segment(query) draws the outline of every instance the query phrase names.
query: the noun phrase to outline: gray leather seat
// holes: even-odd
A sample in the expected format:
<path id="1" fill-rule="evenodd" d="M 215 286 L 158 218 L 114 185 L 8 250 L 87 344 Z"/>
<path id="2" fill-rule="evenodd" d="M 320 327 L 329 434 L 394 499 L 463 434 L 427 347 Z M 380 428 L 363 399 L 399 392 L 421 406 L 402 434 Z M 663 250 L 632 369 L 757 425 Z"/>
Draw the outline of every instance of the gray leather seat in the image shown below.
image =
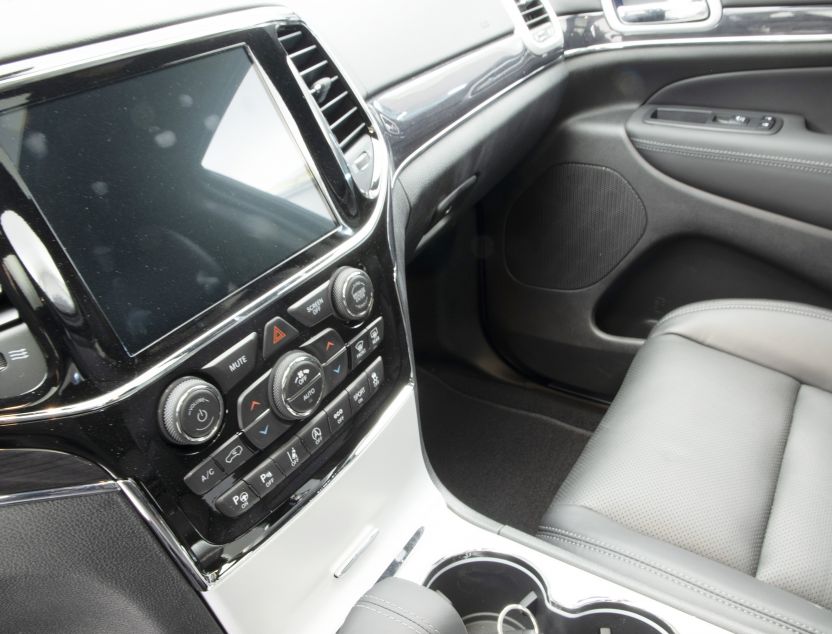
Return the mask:
<path id="1" fill-rule="evenodd" d="M 540 537 L 609 567 L 659 594 L 711 614 L 711 620 L 735 630 L 810 633 L 832 631 L 832 323 L 832 312 L 797 304 L 738 300 L 699 303 L 677 310 L 660 321 L 637 356 L 616 399 L 540 523 Z"/>

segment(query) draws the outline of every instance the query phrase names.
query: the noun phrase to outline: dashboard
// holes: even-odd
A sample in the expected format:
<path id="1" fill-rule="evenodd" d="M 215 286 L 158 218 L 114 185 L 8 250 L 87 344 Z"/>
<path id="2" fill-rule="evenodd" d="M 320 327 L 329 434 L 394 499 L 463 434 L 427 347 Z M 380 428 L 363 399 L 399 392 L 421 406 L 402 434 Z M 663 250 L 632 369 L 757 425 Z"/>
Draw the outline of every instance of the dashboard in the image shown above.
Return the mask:
<path id="1" fill-rule="evenodd" d="M 521 130 L 507 124 L 515 118 L 515 104 L 495 113 L 489 107 L 526 79 L 541 76 L 531 95 L 513 94 L 529 107 L 558 93 L 563 38 L 550 6 L 539 2 L 530 25 L 513 3 L 478 5 L 478 30 L 454 30 L 471 7 L 454 6 L 430 47 L 412 30 L 413 56 L 361 58 L 346 28 L 332 29 L 347 6 L 310 3 L 300 15 L 282 7 L 203 6 L 195 15 L 160 26 L 152 14 L 109 16 L 105 37 L 101 20 L 79 21 L 72 43 L 54 40 L 38 54 L 39 38 L 10 34 L 0 73 L 1 306 L 0 311 L 0 447 L 75 456 L 102 469 L 100 479 L 114 479 L 150 522 L 196 586 L 206 588 L 290 521 L 352 462 L 382 413 L 413 380 L 401 271 L 408 253 L 463 199 L 494 184 L 546 119 L 528 118 Z M 472 154 L 471 145 L 500 143 L 510 136 L 516 147 L 505 152 Z M 400 45 L 399 32 L 379 33 L 379 47 Z M 332 42 L 312 27 L 327 24 Z"/>
<path id="2" fill-rule="evenodd" d="M 614 574 L 575 549 L 547 543 L 475 512 L 443 487 L 426 454 L 419 404 L 428 412 L 428 381 L 416 383 L 414 332 L 421 361 L 465 348 L 458 361 L 508 365 L 543 381 L 585 373 L 588 382 L 612 385 L 637 344 L 633 331 L 598 328 L 592 308 L 613 286 L 546 281 L 544 269 L 580 250 L 579 265 L 616 232 L 588 222 L 550 222 L 549 206 L 528 205 L 529 223 L 511 239 L 527 277 L 509 269 L 510 216 L 534 184 L 546 198 L 561 180 L 574 192 L 614 193 L 593 178 L 582 184 L 572 170 L 618 175 L 651 184 L 637 210 L 661 209 L 662 229 L 647 236 L 658 245 L 694 219 L 723 242 L 725 213 L 715 204 L 705 213 L 687 214 L 685 196 L 640 157 L 629 128 L 741 130 L 753 141 L 781 137 L 796 99 L 777 82 L 734 81 L 734 72 L 764 70 L 773 56 L 804 90 L 822 65 L 832 19 L 829 6 L 753 7 L 739 0 L 706 3 L 709 18 L 690 24 L 625 24 L 635 9 L 610 0 L 424 0 L 420 2 L 303 0 L 150 0 L 128 4 L 103 1 L 6 0 L 0 28 L 0 556 L 5 628 L 23 632 L 346 632 L 368 589 L 403 580 L 429 596 L 438 589 L 462 617 L 536 601 L 549 631 L 722 632 L 708 610 L 699 587 L 659 590 L 630 572 Z M 448 445 L 447 463 L 463 465 L 467 436 Z M 754 102 L 760 95 L 781 105 L 763 111 Z M 499 476 L 490 447 L 482 464 Z M 761 615 L 736 602 L 753 626 Z M 638 306 L 622 322 L 641 324 Z M 509 441 L 498 447 L 520 465 Z M 517 356 L 499 333 L 521 343 Z M 746 107 L 716 106 L 741 97 Z M 667 198 L 682 201 L 665 214 Z M 440 398 L 441 413 L 456 411 Z"/>

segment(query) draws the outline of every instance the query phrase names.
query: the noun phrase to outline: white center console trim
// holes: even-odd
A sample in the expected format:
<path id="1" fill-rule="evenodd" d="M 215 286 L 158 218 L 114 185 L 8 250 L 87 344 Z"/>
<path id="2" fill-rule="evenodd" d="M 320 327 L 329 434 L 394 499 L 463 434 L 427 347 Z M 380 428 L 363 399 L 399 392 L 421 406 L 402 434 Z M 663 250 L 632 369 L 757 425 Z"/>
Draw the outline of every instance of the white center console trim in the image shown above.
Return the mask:
<path id="1" fill-rule="evenodd" d="M 257 550 L 222 577 L 202 595 L 228 634 L 247 634 L 267 631 L 322 634 L 337 631 L 355 602 L 386 572 L 421 526 L 424 531 L 395 574 L 421 584 L 439 561 L 473 550 L 504 553 L 529 563 L 545 580 L 553 598 L 563 607 L 574 608 L 601 599 L 637 606 L 668 623 L 677 633 L 715 634 L 723 630 L 645 596 L 470 523 L 451 511 L 431 478 L 422 453 L 415 390 L 409 385 L 394 399 L 363 444 L 360 458 L 347 465 L 314 500 Z M 357 557 L 351 558 L 366 535 L 378 532 Z M 350 566 L 339 578 L 335 575 L 345 560 L 353 559 Z"/>

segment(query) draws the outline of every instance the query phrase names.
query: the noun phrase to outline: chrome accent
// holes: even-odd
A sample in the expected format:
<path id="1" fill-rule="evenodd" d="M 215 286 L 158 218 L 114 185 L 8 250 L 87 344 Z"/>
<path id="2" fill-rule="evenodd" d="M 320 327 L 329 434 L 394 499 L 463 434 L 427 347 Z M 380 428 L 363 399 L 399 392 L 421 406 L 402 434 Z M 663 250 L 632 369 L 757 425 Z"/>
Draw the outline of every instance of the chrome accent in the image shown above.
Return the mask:
<path id="1" fill-rule="evenodd" d="M 366 533 L 362 536 L 357 544 L 354 548 L 340 564 L 338 564 L 332 574 L 336 579 L 342 577 L 352 566 L 355 562 L 367 549 L 379 534 L 379 528 L 368 528 Z"/>
<path id="2" fill-rule="evenodd" d="M 602 6 L 605 17 L 612 28 L 621 33 L 631 34 L 648 33 L 674 33 L 707 31 L 719 24 L 722 17 L 722 5 L 720 0 L 650 0 L 633 4 L 623 4 L 621 0 L 602 0 Z"/>
<path id="3" fill-rule="evenodd" d="M 57 266 L 47 248 L 31 228 L 24 218 L 14 211 L 5 209 L 0 217 L 0 225 L 5 235 L 22 265 L 32 278 L 38 287 L 60 313 L 69 316 L 77 315 L 77 306 Z"/>
<path id="4" fill-rule="evenodd" d="M 801 43 L 832 42 L 832 6 L 778 6 L 774 7 L 723 8 L 721 21 L 706 34 L 660 33 L 621 33 L 612 27 L 602 11 L 561 17 L 561 21 L 565 36 L 565 56 L 569 58 L 595 52 L 652 46 L 734 44 Z"/>
<path id="5" fill-rule="evenodd" d="M 395 395 L 381 413 L 377 415 L 377 419 L 352 452 L 322 478 L 319 484 L 307 494 L 298 497 L 295 506 L 286 514 L 272 523 L 262 523 L 233 542 L 222 547 L 223 552 L 221 557 L 224 563 L 217 572 L 207 575 L 200 575 L 208 588 L 243 561 L 261 544 L 272 536 L 311 502 L 333 485 L 334 480 L 363 454 L 383 432 L 390 423 L 392 418 L 404 407 L 408 399 L 413 399 L 414 390 L 412 384 L 408 384 Z M 187 554 L 187 552 L 176 540 L 175 536 L 167 529 L 173 544 Z"/>
<path id="6" fill-rule="evenodd" d="M 391 159 L 396 166 L 395 180 L 403 166 L 440 138 L 504 94 L 561 58 L 561 50 L 557 49 L 543 56 L 532 55 L 518 37 L 511 35 L 491 43 L 438 67 L 425 72 L 382 93 L 371 101 L 380 118 L 391 148 Z"/>
<path id="7" fill-rule="evenodd" d="M 121 490 L 135 509 L 171 556 L 191 583 L 199 590 L 206 590 L 215 578 L 213 575 L 204 575 L 199 569 L 187 549 L 181 544 L 165 522 L 161 515 L 153 504 L 149 501 L 135 482 L 131 480 L 119 480 L 113 483 L 113 488 Z"/>
<path id="8" fill-rule="evenodd" d="M 554 50 L 563 48 L 563 32 L 556 12 L 550 0 L 540 0 L 540 4 L 544 9 L 547 20 L 538 25 L 529 25 L 524 18 L 525 13 L 517 0 L 502 0 L 505 7 L 514 26 L 514 33 L 520 38 L 527 49 L 535 55 L 544 55 Z"/>
<path id="9" fill-rule="evenodd" d="M 0 495 L 0 507 L 23 503 L 32 502 L 56 500 L 72 497 L 84 496 L 116 491 L 119 489 L 116 482 L 106 480 L 88 484 L 17 493 L 12 494 Z"/>
<path id="10" fill-rule="evenodd" d="M 526 559 L 516 555 L 510 555 L 495 551 L 468 551 L 445 559 L 435 567 L 424 581 L 424 586 L 429 587 L 442 574 L 454 568 L 464 566 L 473 561 L 493 562 L 508 566 L 520 571 L 529 577 L 538 587 L 539 592 L 545 599 L 547 609 L 567 619 L 598 613 L 609 613 L 626 615 L 641 621 L 657 634 L 674 634 L 670 630 L 639 613 L 643 611 L 628 600 L 594 596 L 586 599 L 573 608 L 568 610 L 554 600 L 548 583 L 537 569 Z M 598 604 L 613 604 L 608 607 L 591 607 Z"/>
<path id="11" fill-rule="evenodd" d="M 394 576 L 405 562 L 418 543 L 424 533 L 424 526 L 417 529 L 402 549 L 396 556 L 381 576 L 378 581 Z"/>
<path id="12" fill-rule="evenodd" d="M 0 425 L 67 417 L 100 410 L 136 394 L 149 384 L 184 361 L 208 343 L 309 280 L 365 241 L 375 229 L 384 214 L 389 170 L 389 156 L 386 143 L 373 136 L 374 166 L 374 181 L 367 198 L 376 200 L 369 220 L 333 250 L 229 316 L 135 378 L 108 392 L 87 400 L 33 411 L 0 415 Z M 299 23 L 299 18 L 280 6 L 237 11 L 95 43 L 0 66 L 0 91 L 38 80 L 114 61 L 126 59 L 137 54 L 168 47 L 204 36 L 219 35 L 242 29 L 281 23 Z M 320 175 L 291 116 L 281 110 L 291 131 L 296 137 L 312 171 L 334 213 L 338 213 L 321 182 Z M 357 102 L 373 125 L 377 125 L 374 111 L 365 104 L 348 78 L 343 79 L 356 96 Z M 328 140 L 349 184 L 353 182 L 349 169 L 337 147 Z M 265 80 L 265 85 L 280 106 L 282 101 L 271 81 Z M 256 60 L 252 55 L 252 61 L 263 74 Z M 330 55 L 339 69 L 344 68 Z M 314 101 L 306 89 L 307 100 Z"/>
<path id="13" fill-rule="evenodd" d="M 179 445 L 197 445 L 205 443 L 216 435 L 221 426 L 225 409 L 224 400 L 219 390 L 213 385 L 198 377 L 185 377 L 170 385 L 163 395 L 160 411 L 160 428 L 170 441 Z M 184 414 L 183 410 L 188 400 L 193 393 L 200 391 L 209 391 L 219 404 L 220 413 L 217 421 L 210 424 L 201 429 L 206 429 L 207 433 L 197 437 L 186 434 L 181 425 Z"/>

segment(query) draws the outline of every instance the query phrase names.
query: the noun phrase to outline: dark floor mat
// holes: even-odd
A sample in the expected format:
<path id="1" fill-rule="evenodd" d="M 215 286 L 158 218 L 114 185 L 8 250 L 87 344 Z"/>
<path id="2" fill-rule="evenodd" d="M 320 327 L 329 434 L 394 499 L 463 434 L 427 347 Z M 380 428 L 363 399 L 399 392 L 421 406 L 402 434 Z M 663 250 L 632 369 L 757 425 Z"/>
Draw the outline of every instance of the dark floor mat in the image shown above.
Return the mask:
<path id="1" fill-rule="evenodd" d="M 588 431 L 569 426 L 547 416 L 500 404 L 461 391 L 435 373 L 420 369 L 418 373 L 420 416 L 427 453 L 437 476 L 450 491 L 466 504 L 490 518 L 533 534 L 540 518 L 590 437 Z"/>

